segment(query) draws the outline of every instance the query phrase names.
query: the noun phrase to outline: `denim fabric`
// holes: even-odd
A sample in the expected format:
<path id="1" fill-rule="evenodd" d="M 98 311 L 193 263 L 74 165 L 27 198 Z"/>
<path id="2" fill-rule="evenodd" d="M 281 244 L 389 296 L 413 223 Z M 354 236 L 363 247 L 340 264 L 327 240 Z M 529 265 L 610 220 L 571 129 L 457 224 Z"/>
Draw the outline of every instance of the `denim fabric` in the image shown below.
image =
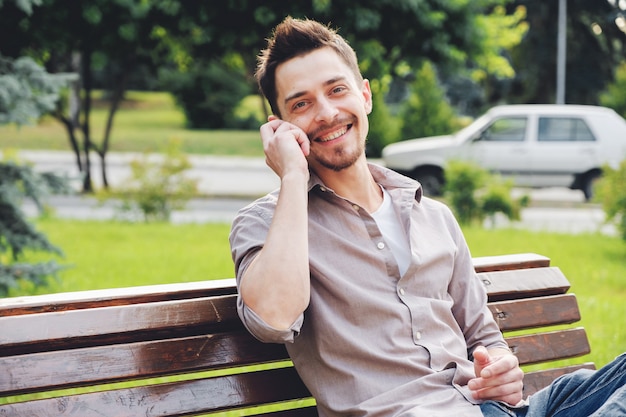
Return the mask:
<path id="1" fill-rule="evenodd" d="M 582 370 L 560 377 L 549 386 L 530 397 L 528 406 L 520 408 L 511 407 L 490 400 L 481 405 L 481 410 L 486 417 L 626 417 L 626 354 L 622 354 L 609 364 L 597 371 Z"/>

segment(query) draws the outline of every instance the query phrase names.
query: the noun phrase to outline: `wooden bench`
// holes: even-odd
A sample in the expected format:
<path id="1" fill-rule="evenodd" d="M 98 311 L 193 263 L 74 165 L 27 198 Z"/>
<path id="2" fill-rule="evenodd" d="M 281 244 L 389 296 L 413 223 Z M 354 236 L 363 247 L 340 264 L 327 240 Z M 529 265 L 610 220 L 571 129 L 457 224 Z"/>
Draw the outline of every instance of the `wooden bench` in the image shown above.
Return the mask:
<path id="1" fill-rule="evenodd" d="M 317 416 L 314 402 L 289 361 L 284 346 L 257 342 L 243 329 L 236 312 L 234 279 L 216 281 L 92 291 L 0 299 L 0 417 L 45 416 L 188 416 L 236 410 L 222 415 L 243 415 L 241 409 L 252 408 L 245 412 L 281 416 Z M 549 266 L 549 258 L 531 254 L 475 258 L 475 266 L 489 293 L 490 307 L 504 332 L 523 329 L 535 329 L 528 335 L 509 337 L 510 346 L 524 365 L 580 356 L 591 351 L 583 328 L 544 331 L 546 326 L 577 322 L 580 317 L 575 295 L 566 294 L 570 284 L 558 268 Z M 580 367 L 594 368 L 593 364 L 586 364 L 526 374 L 525 382 L 526 395 L 550 382 L 556 376 Z"/>

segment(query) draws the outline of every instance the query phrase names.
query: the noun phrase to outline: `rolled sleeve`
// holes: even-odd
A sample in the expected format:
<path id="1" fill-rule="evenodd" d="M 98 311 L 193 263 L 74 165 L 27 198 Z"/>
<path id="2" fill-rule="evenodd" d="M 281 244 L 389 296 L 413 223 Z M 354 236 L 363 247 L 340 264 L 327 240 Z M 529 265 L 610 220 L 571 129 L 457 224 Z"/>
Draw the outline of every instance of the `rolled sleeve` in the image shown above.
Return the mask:
<path id="1" fill-rule="evenodd" d="M 240 296 L 238 298 L 238 312 L 241 320 L 248 331 L 256 338 L 262 342 L 269 343 L 293 343 L 299 332 L 304 320 L 304 314 L 301 314 L 288 329 L 276 329 L 268 324 L 250 308 L 244 303 Z"/>

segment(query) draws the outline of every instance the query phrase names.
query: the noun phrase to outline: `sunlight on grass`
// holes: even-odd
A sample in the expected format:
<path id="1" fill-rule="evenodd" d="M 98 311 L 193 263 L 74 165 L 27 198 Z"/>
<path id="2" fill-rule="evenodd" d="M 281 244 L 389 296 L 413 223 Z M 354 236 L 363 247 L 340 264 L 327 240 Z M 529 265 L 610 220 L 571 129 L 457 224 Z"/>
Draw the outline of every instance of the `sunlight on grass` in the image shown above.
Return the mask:
<path id="1" fill-rule="evenodd" d="M 198 154 L 256 156 L 263 156 L 262 145 L 257 130 L 195 130 L 186 128 L 184 114 L 176 105 L 170 94 L 159 92 L 143 92 L 129 91 L 120 109 L 116 114 L 110 141 L 110 152 L 159 152 L 168 140 L 175 138 L 182 140 L 182 150 L 187 153 Z M 22 126 L 6 125 L 0 126 L 0 142 L 3 149 L 12 148 L 26 150 L 70 150 L 67 134 L 61 123 L 47 115 L 35 126 Z M 108 110 L 104 102 L 95 101 L 90 123 L 92 139 L 97 145 L 102 142 Z"/>

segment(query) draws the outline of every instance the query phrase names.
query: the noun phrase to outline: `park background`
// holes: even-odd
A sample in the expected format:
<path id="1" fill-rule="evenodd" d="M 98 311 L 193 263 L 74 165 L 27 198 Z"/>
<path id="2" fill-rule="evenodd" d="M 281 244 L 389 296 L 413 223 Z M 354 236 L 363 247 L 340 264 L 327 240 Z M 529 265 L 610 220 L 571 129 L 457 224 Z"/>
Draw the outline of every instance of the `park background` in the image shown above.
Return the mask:
<path id="1" fill-rule="evenodd" d="M 0 49 L 4 97 L 13 94 L 15 106 L 3 113 L 0 142 L 4 156 L 18 155 L 24 149 L 74 151 L 82 177 L 77 191 L 86 195 L 107 192 L 106 170 L 92 173 L 91 158 L 99 158 L 105 167 L 108 152 L 163 152 L 174 142 L 180 155 L 201 154 L 263 157 L 256 129 L 270 111 L 256 92 L 252 76 L 257 55 L 272 27 L 287 15 L 329 21 L 357 50 L 364 75 L 371 80 L 376 101 L 367 156 L 376 157 L 385 144 L 413 137 L 449 133 L 497 103 L 551 103 L 556 101 L 559 2 L 487 0 L 481 1 L 359 1 L 317 0 L 293 2 L 232 0 L 204 2 L 97 0 L 79 2 L 8 0 L 0 2 Z M 62 266 L 55 279 L 46 279 L 43 286 L 22 280 L 9 290 L 11 296 L 30 294 L 222 278 L 234 275 L 227 240 L 229 224 L 176 225 L 166 222 L 77 221 L 56 219 L 53 213 L 31 220 L 64 255 L 58 256 L 45 251 L 27 250 L 20 254 L 19 262 L 47 262 L 52 255 Z M 474 256 L 533 251 L 551 258 L 570 280 L 580 302 L 584 325 L 589 331 L 592 349 L 590 359 L 600 366 L 625 350 L 626 247 L 620 237 L 597 234 L 570 235 L 507 229 L 492 230 L 473 223 L 463 227 Z M 565 102 L 607 105 L 626 116 L 626 40 L 625 1 L 567 1 Z M 2 263 L 14 262 L 6 245 L 2 245 Z M 94 188 L 93 175 L 102 176 L 105 190 Z"/>

